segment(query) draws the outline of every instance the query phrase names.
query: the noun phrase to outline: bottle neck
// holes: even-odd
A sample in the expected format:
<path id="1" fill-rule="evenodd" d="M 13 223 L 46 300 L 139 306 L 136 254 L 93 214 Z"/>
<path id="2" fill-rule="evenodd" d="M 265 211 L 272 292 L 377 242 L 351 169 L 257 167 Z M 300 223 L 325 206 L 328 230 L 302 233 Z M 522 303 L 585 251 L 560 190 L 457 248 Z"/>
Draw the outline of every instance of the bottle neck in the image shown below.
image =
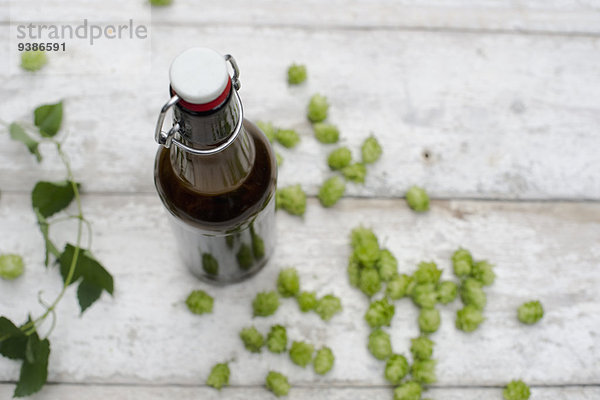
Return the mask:
<path id="1" fill-rule="evenodd" d="M 203 194 L 219 194 L 234 190 L 242 184 L 251 171 L 255 160 L 255 146 L 252 138 L 243 126 L 233 143 L 220 152 L 210 155 L 196 155 L 174 146 L 170 147 L 170 161 L 176 176 L 196 191 Z M 227 140 L 233 132 L 240 116 L 239 106 L 231 94 L 227 100 L 216 109 L 209 112 L 193 112 L 178 105 L 174 106 L 174 120 L 180 124 L 181 141 L 188 146 L 200 149 L 212 148 Z"/>
<path id="2" fill-rule="evenodd" d="M 174 120 L 179 123 L 180 129 L 181 141 L 185 144 L 193 148 L 204 149 L 214 147 L 228 139 L 233 132 L 236 125 L 240 117 L 240 113 L 239 104 L 234 100 L 233 91 L 232 89 L 225 101 L 215 109 L 209 111 L 203 112 L 192 111 L 178 104 L 174 105 Z"/>

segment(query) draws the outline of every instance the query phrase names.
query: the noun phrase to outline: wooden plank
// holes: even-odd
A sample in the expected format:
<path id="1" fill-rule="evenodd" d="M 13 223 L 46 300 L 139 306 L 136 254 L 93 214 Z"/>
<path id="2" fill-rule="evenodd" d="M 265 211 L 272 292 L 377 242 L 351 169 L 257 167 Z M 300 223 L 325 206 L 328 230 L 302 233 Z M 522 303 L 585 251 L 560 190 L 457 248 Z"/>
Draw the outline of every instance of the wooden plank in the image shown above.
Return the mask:
<path id="1" fill-rule="evenodd" d="M 79 21 L 83 19 L 112 21 L 127 18 L 144 18 L 151 13 L 152 22 L 173 25 L 190 24 L 230 26 L 234 20 L 235 25 L 269 26 L 297 26 L 320 29 L 325 28 L 367 28 L 457 30 L 473 30 L 519 32 L 557 32 L 581 34 L 599 34 L 600 30 L 597 22 L 600 14 L 597 5 L 592 1 L 529 0 L 524 2 L 489 0 L 404 0 L 400 1 L 378 0 L 336 0 L 325 2 L 316 0 L 294 1 L 258 0 L 252 3 L 252 7 L 242 0 L 233 0 L 226 3 L 215 1 L 201 3 L 191 0 L 177 0 L 169 7 L 151 9 L 146 1 L 122 3 L 116 0 L 105 0 L 101 6 L 92 2 L 68 2 L 64 0 L 45 1 L 42 8 L 33 0 L 11 0 L 10 5 L 10 21 L 15 22 L 48 21 Z"/>
<path id="2" fill-rule="evenodd" d="M 78 400 L 82 398 L 89 400 L 103 400 L 107 398 L 117 398 L 125 400 L 165 400 L 170 399 L 189 400 L 202 399 L 211 400 L 215 399 L 226 400 L 261 400 L 268 396 L 266 389 L 258 388 L 225 388 L 219 392 L 211 388 L 197 387 L 145 387 L 85 385 L 52 385 L 45 388 L 42 392 L 29 398 L 33 400 L 59 399 L 64 400 Z M 343 400 L 350 398 L 357 400 L 369 400 L 374 398 L 385 399 L 391 398 L 392 388 L 301 388 L 293 387 L 286 399 Z M 600 389 L 596 387 L 582 387 L 578 388 L 533 388 L 532 397 L 538 400 L 594 400 L 600 396 Z M 445 389 L 431 389 L 425 393 L 428 397 L 450 400 L 472 400 L 501 398 L 501 389 L 443 388 Z M 12 395 L 13 388 L 6 384 L 0 384 L 0 394 L 8 398 Z"/>
<path id="3" fill-rule="evenodd" d="M 309 97 L 317 91 L 327 95 L 331 103 L 330 121 L 341 127 L 342 143 L 353 148 L 357 157 L 361 141 L 373 131 L 385 146 L 383 159 L 371 168 L 365 185 L 349 185 L 349 196 L 401 196 L 411 184 L 423 184 L 435 198 L 567 199 L 600 199 L 600 159 L 596 154 L 600 144 L 597 128 L 600 124 L 600 56 L 597 39 L 556 37 L 384 31 L 312 32 L 295 29 L 216 27 L 173 28 L 163 26 L 152 29 L 152 72 L 145 73 L 147 65 L 134 64 L 125 53 L 106 53 L 107 58 L 127 63 L 114 67 L 130 73 L 106 73 L 74 53 L 50 55 L 50 63 L 44 73 L 0 76 L 5 101 L 0 116 L 4 120 L 30 118 L 31 108 L 40 103 L 65 99 L 65 130 L 71 133 L 65 146 L 72 159 L 74 170 L 87 192 L 153 192 L 152 167 L 156 146 L 152 139 L 157 113 L 166 99 L 168 65 L 177 53 L 193 45 L 206 44 L 235 55 L 241 68 L 242 96 L 250 119 L 268 119 L 280 126 L 298 129 L 304 140 L 295 150 L 279 149 L 285 160 L 280 172 L 280 184 L 301 183 L 310 194 L 315 194 L 321 182 L 330 175 L 325 159 L 332 146 L 318 145 L 304 116 Z M 0 190 L 28 191 L 39 177 L 50 179 L 63 171 L 52 156 L 39 168 L 20 143 L 6 142 L 0 149 Z M 310 77 L 306 85 L 291 88 L 286 85 L 285 68 L 294 61 L 307 63 Z"/>
<path id="4" fill-rule="evenodd" d="M 486 258 L 496 265 L 497 281 L 488 291 L 487 321 L 472 335 L 455 330 L 454 313 L 459 307 L 458 302 L 442 309 L 442 327 L 432 337 L 436 341 L 435 358 L 439 360 L 438 377 L 440 386 L 501 386 L 513 378 L 522 378 L 533 385 L 600 384 L 600 347 L 597 339 L 600 332 L 600 204 L 580 203 L 509 203 L 458 201 L 435 201 L 429 214 L 416 215 L 399 200 L 345 200 L 333 209 L 324 209 L 311 200 L 304 219 L 278 213 L 278 249 L 265 270 L 246 283 L 216 288 L 193 279 L 179 261 L 163 208 L 155 196 L 95 196 L 84 196 L 84 210 L 94 226 L 94 254 L 115 274 L 115 299 L 105 296 L 80 318 L 73 288 L 58 308 L 58 322 L 51 338 L 50 380 L 55 382 L 199 385 L 215 362 L 232 359 L 232 385 L 261 385 L 268 369 L 277 369 L 290 376 L 293 385 L 344 386 L 386 385 L 382 375 L 383 365 L 367 353 L 366 342 L 369 331 L 362 317 L 368 304 L 366 297 L 348 284 L 345 269 L 349 253 L 348 232 L 359 224 L 375 227 L 382 244 L 398 256 L 400 272 L 411 272 L 420 260 L 435 260 L 444 271 L 443 279 L 452 279 L 449 257 L 458 246 L 470 248 L 477 259 Z M 0 281 L 0 312 L 17 321 L 25 320 L 27 313 L 39 314 L 38 290 L 47 301 L 57 294 L 61 284 L 56 268 L 44 269 L 42 243 L 26 195 L 4 194 L 0 200 L 0 249 L 23 254 L 28 268 L 24 276 L 14 282 Z M 344 311 L 326 324 L 314 314 L 301 315 L 294 300 L 284 300 L 274 317 L 252 319 L 250 303 L 257 291 L 273 289 L 279 268 L 292 265 L 299 269 L 304 290 L 315 290 L 320 296 L 331 292 L 341 297 Z M 276 323 L 287 325 L 290 340 L 308 340 L 317 346 L 330 345 L 336 356 L 336 366 L 327 376 L 317 377 L 311 368 L 303 369 L 292 364 L 285 355 L 251 354 L 244 350 L 237 335 L 242 327 L 254 324 L 263 332 Z M 394 351 L 408 354 L 409 339 L 418 335 L 415 307 L 407 300 L 397 301 L 391 332 Z M 196 317 L 187 311 L 184 301 L 190 290 L 203 288 L 216 297 L 214 314 Z M 543 320 L 535 326 L 523 326 L 516 320 L 516 307 L 530 299 L 541 299 L 547 312 Z M 18 365 L 10 360 L 0 359 L 0 381 L 13 381 L 18 375 Z M 59 224 L 52 230 L 58 241 L 73 240 L 73 228 Z"/>

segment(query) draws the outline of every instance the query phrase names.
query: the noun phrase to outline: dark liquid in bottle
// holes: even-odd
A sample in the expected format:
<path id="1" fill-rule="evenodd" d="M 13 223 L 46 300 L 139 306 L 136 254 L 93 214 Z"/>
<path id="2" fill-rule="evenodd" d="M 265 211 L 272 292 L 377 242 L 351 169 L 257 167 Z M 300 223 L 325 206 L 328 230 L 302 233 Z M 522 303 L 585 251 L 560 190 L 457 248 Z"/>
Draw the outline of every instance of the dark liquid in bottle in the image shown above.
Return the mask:
<path id="1" fill-rule="evenodd" d="M 177 175 L 171 161 L 171 149 L 161 148 L 157 156 L 155 166 L 155 182 L 159 196 L 172 216 L 173 227 L 183 259 L 194 274 L 202 278 L 224 283 L 240 280 L 260 270 L 273 251 L 275 239 L 274 222 L 275 196 L 277 169 L 275 158 L 270 144 L 264 134 L 254 125 L 248 121 L 244 121 L 244 128 L 253 144 L 255 155 L 251 168 L 244 180 L 232 189 L 214 193 L 203 193 Z M 220 181 L 215 181 L 213 187 L 219 187 Z M 236 168 L 233 160 L 231 168 Z"/>

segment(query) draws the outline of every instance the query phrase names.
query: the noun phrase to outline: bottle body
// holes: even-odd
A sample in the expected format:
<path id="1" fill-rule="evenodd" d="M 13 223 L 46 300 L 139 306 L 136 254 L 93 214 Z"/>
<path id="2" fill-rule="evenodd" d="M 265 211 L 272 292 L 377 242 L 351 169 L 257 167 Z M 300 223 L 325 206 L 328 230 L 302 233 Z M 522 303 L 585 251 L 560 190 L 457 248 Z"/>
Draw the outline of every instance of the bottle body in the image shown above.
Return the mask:
<path id="1" fill-rule="evenodd" d="M 242 280 L 260 270 L 266 263 L 275 248 L 275 196 L 277 172 L 276 160 L 270 144 L 264 134 L 251 122 L 244 120 L 240 133 L 233 143 L 223 151 L 209 156 L 191 154 L 174 146 L 159 149 L 156 157 L 154 175 L 156 188 L 162 201 L 169 213 L 179 252 L 184 262 L 194 275 L 202 279 L 223 284 Z M 180 121 L 188 121 L 191 131 L 197 133 L 202 125 L 207 123 L 206 115 L 178 115 L 176 110 L 176 118 Z M 231 124 L 225 122 L 222 129 L 229 130 Z"/>

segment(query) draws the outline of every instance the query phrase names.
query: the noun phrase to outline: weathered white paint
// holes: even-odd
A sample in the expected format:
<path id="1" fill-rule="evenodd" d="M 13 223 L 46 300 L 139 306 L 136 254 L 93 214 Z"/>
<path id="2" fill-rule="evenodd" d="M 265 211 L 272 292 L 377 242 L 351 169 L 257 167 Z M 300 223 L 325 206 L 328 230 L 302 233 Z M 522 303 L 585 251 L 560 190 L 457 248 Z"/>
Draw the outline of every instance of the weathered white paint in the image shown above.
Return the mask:
<path id="1" fill-rule="evenodd" d="M 46 387 L 43 392 L 29 398 L 33 400 L 78 400 L 84 398 L 88 400 L 104 400 L 109 399 L 132 400 L 195 400 L 199 399 L 208 400 L 253 400 L 276 399 L 263 388 L 225 388 L 220 392 L 211 388 L 201 387 L 185 387 L 169 386 L 147 387 L 128 386 L 68 385 L 52 385 Z M 306 399 L 323 400 L 351 400 L 392 399 L 392 388 L 319 388 L 293 387 L 285 399 L 294 400 Z M 541 388 L 532 388 L 532 399 L 541 400 L 596 400 L 600 395 L 600 389 L 591 387 L 559 388 Z M 424 393 L 434 399 L 458 400 L 502 399 L 501 390 L 489 388 L 483 389 L 474 388 L 458 389 L 446 388 L 440 389 L 435 388 Z M 5 384 L 0 384 L 0 396 L 12 397 L 13 386 Z"/>
<path id="2" fill-rule="evenodd" d="M 332 0 L 327 2 L 316 0 L 263 0 L 255 1 L 250 5 L 244 0 L 233 0 L 226 2 L 200 2 L 192 0 L 174 0 L 172 6 L 162 8 L 156 7 L 151 10 L 147 0 L 124 2 L 117 0 L 106 0 L 102 3 L 80 1 L 74 2 L 59 0 L 44 1 L 43 6 L 33 0 L 9 0 L 10 15 L 3 16 L 2 21 L 25 22 L 38 21 L 80 21 L 87 17 L 90 21 L 102 20 L 111 22 L 150 15 L 153 22 L 166 24 L 284 26 L 298 26 L 319 29 L 357 27 L 361 28 L 416 29 L 444 29 L 522 32 L 555 32 L 596 34 L 600 33 L 598 22 L 600 8 L 595 0 L 517 0 L 399 0 Z"/>
<path id="3" fill-rule="evenodd" d="M 115 298 L 105 296 L 79 319 L 74 290 L 70 290 L 58 310 L 59 319 L 52 338 L 49 380 L 58 382 L 196 385 L 203 382 L 213 363 L 232 359 L 232 385 L 260 385 L 269 368 L 288 374 L 293 385 L 384 385 L 381 363 L 369 355 L 366 349 L 367 326 L 362 318 L 368 303 L 366 297 L 348 284 L 345 271 L 349 249 L 347 236 L 350 229 L 360 224 L 374 227 L 383 245 L 397 254 L 401 272 L 410 272 L 420 260 L 435 260 L 444 270 L 444 278 L 451 279 L 449 256 L 460 244 L 472 250 L 476 259 L 487 259 L 496 264 L 497 281 L 488 291 L 487 320 L 477 332 L 468 335 L 454 328 L 454 314 L 459 302 L 442 308 L 442 327 L 434 336 L 440 386 L 500 386 L 519 376 L 534 385 L 593 384 L 600 382 L 600 293 L 600 205 L 581 203 L 519 203 L 435 201 L 429 214 L 415 215 L 399 200 L 345 200 L 332 209 L 324 209 L 315 201 L 310 201 L 304 219 L 278 213 L 279 246 L 271 263 L 254 278 L 241 284 L 219 288 L 195 280 L 180 264 L 161 204 L 155 196 L 138 195 L 84 196 L 84 207 L 94 227 L 94 254 L 115 274 Z M 42 243 L 25 195 L 5 194 L 0 200 L 0 249 L 23 254 L 28 267 L 24 276 L 13 282 L 0 281 L 0 312 L 20 322 L 30 310 L 35 314 L 41 310 L 35 299 L 40 289 L 47 300 L 58 292 L 61 282 L 55 267 L 47 271 L 42 264 Z M 328 376 L 318 378 L 311 369 L 294 366 L 285 355 L 251 354 L 244 350 L 237 335 L 241 328 L 252 323 L 264 332 L 274 323 L 285 323 L 291 340 L 305 339 L 319 346 L 330 345 L 336 356 L 336 366 Z M 257 291 L 273 289 L 279 268 L 291 265 L 299 269 L 303 289 L 316 290 L 320 296 L 331 292 L 341 297 L 345 311 L 326 324 L 314 314 L 302 315 L 293 300 L 283 300 L 281 307 L 273 317 L 252 319 L 250 303 Z M 408 354 L 409 339 L 418 333 L 415 307 L 407 300 L 397 302 L 395 316 L 390 330 L 395 351 Z M 192 316 L 182 303 L 191 289 L 203 288 L 216 297 L 213 315 Z M 516 307 L 526 300 L 541 299 L 547 314 L 537 326 L 523 326 L 516 319 Z M 19 372 L 15 362 L 2 359 L 0 363 L 0 381 L 14 380 Z M 73 227 L 56 226 L 56 235 L 65 239 Z"/>
<path id="4" fill-rule="evenodd" d="M 358 196 L 401 196 L 412 183 L 423 185 L 437 198 L 600 199 L 600 159 L 594 151 L 600 147 L 600 83 L 600 53 L 597 38 L 524 35 L 506 35 L 436 32 L 403 32 L 382 30 L 310 31 L 299 29 L 247 28 L 230 26 L 182 28 L 154 26 L 152 38 L 152 73 L 138 73 L 141 67 L 117 65 L 115 69 L 132 71 L 132 75 L 95 71 L 96 66 L 74 55 L 51 54 L 47 69 L 37 75 L 0 76 L 4 101 L 0 116 L 4 120 L 30 118 L 30 111 L 36 104 L 65 99 L 65 130 L 71 132 L 66 147 L 76 173 L 88 192 L 153 192 L 152 166 L 155 149 L 153 131 L 158 111 L 167 99 L 168 65 L 176 54 L 190 46 L 206 44 L 235 56 L 241 69 L 242 95 L 249 118 L 271 120 L 278 125 L 297 129 L 304 140 L 295 150 L 280 150 L 285 160 L 280 172 L 281 185 L 299 182 L 310 194 L 315 194 L 320 183 L 331 174 L 324 159 L 333 147 L 316 143 L 304 114 L 309 97 L 317 91 L 327 95 L 331 103 L 330 121 L 340 126 L 344 144 L 354 148 L 356 157 L 362 139 L 374 131 L 385 147 L 383 158 L 371 168 L 365 185 L 349 185 L 348 194 Z M 0 190 L 28 191 L 39 177 L 53 178 L 63 173 L 59 162 L 51 157 L 39 168 L 20 143 L 7 142 L 0 147 Z M 292 61 L 307 63 L 310 77 L 306 85 L 290 88 L 285 81 L 285 70 Z M 60 72 L 74 63 L 83 75 L 76 79 Z M 118 64 L 125 54 L 106 54 Z"/>

